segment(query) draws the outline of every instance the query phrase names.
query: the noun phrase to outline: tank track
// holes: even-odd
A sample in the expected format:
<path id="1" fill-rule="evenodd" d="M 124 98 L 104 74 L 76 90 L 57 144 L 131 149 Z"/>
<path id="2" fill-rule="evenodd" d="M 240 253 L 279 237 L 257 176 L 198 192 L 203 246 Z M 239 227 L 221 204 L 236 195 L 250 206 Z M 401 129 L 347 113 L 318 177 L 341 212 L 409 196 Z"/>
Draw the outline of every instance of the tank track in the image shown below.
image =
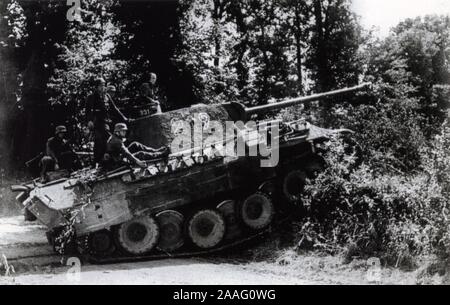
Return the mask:
<path id="1" fill-rule="evenodd" d="M 246 243 L 263 237 L 273 230 L 273 228 L 268 228 L 268 229 L 232 242 L 213 249 L 206 250 L 202 250 L 186 251 L 175 253 L 163 253 L 153 254 L 138 256 L 127 256 L 107 257 L 103 258 L 91 255 L 84 255 L 83 258 L 88 262 L 92 264 L 105 265 L 111 264 L 128 263 L 136 262 L 157 260 L 182 258 L 197 257 L 205 256 L 214 254 L 218 254 L 227 250 L 233 249 Z"/>
<path id="2" fill-rule="evenodd" d="M 243 246 L 251 242 L 261 241 L 269 234 L 276 231 L 278 227 L 290 220 L 293 215 L 279 214 L 275 218 L 270 225 L 263 229 L 255 231 L 249 231 L 234 239 L 229 240 L 225 240 L 214 248 L 206 249 L 202 249 L 189 244 L 176 251 L 170 253 L 159 249 L 154 249 L 151 253 L 140 255 L 132 255 L 122 251 L 115 245 L 113 250 L 107 253 L 97 254 L 90 248 L 87 236 L 76 239 L 77 248 L 76 252 L 80 255 L 83 260 L 92 264 L 112 264 L 133 262 L 148 261 L 166 259 L 186 258 L 191 257 L 198 257 L 217 254 Z"/>

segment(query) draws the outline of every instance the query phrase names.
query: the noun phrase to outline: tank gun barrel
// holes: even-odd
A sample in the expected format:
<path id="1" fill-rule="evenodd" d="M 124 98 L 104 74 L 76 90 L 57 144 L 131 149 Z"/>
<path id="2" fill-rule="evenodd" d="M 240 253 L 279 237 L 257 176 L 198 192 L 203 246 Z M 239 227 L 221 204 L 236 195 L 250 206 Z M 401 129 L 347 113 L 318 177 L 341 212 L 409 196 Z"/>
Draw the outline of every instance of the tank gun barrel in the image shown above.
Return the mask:
<path id="1" fill-rule="evenodd" d="M 288 107 L 309 102 L 320 100 L 325 98 L 343 94 L 347 93 L 360 91 L 371 86 L 371 83 L 363 83 L 363 84 L 352 87 L 340 89 L 332 91 L 316 94 L 308 96 L 295 98 L 287 100 L 280 102 L 274 103 L 258 106 L 247 108 L 245 110 L 246 115 L 250 115 L 258 113 L 263 111 L 270 110 L 277 110 Z"/>

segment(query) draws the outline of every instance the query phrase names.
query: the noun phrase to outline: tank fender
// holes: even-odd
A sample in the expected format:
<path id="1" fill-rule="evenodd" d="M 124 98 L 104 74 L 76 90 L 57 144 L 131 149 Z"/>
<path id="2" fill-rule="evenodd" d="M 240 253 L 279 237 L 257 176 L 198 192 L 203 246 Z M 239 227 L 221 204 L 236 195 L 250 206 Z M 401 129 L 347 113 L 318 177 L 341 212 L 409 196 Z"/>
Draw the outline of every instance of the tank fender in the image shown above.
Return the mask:
<path id="1" fill-rule="evenodd" d="M 51 230 L 62 226 L 69 225 L 68 220 L 64 217 L 60 211 L 53 209 L 49 207 L 45 204 L 36 196 L 29 198 L 24 202 L 25 208 L 29 210 L 39 221 Z"/>
<path id="2" fill-rule="evenodd" d="M 31 189 L 24 185 L 15 185 L 11 186 L 11 191 L 14 192 L 30 192 L 31 190 Z"/>

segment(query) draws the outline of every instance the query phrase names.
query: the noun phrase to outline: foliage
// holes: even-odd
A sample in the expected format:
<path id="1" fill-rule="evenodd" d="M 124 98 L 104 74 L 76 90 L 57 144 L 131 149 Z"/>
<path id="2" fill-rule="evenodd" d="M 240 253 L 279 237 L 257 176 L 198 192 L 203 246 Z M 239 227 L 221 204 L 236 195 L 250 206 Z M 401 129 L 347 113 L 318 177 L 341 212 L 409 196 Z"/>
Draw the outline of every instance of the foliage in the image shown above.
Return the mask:
<path id="1" fill-rule="evenodd" d="M 420 89 L 421 94 L 428 97 L 431 89 L 434 84 L 448 84 L 450 81 L 449 61 L 450 55 L 450 17 L 438 16 L 428 16 L 424 18 L 409 19 L 399 24 L 394 30 L 393 36 L 395 40 L 398 54 L 408 61 L 408 69 L 411 73 L 411 82 Z"/>
<path id="2" fill-rule="evenodd" d="M 392 169 L 407 172 L 419 169 L 421 162 L 420 151 L 426 144 L 426 138 L 421 128 L 421 124 L 424 120 L 420 112 L 417 111 L 415 99 L 401 98 L 402 97 L 392 98 L 387 97 L 387 91 L 394 89 L 381 83 L 379 87 L 374 87 L 374 91 L 364 98 L 374 99 L 373 103 L 354 106 L 341 107 L 334 119 L 336 123 L 351 129 L 355 132 L 354 138 L 361 148 L 362 158 L 365 160 L 371 160 L 372 167 L 377 169 L 382 172 L 391 172 Z"/>
<path id="3" fill-rule="evenodd" d="M 8 24 L 0 28 L 4 31 L 7 31 L 8 33 L 1 35 L 8 38 L 0 41 L 0 47 L 7 47 L 9 46 L 17 48 L 23 45 L 25 39 L 27 38 L 28 34 L 26 30 L 26 17 L 23 9 L 17 1 L 13 0 L 6 5 L 6 11 L 2 21 Z"/>
<path id="4" fill-rule="evenodd" d="M 310 46 L 307 51 L 309 56 L 306 61 L 306 67 L 311 70 L 311 77 L 318 91 L 324 91 L 331 90 L 337 87 L 347 86 L 358 82 L 360 76 L 363 68 L 363 59 L 359 50 L 363 44 L 365 39 L 362 29 L 358 22 L 357 17 L 350 10 L 351 1 L 343 0 L 328 0 L 324 1 L 316 0 L 312 0 L 310 5 L 314 16 L 311 34 Z"/>
<path id="5" fill-rule="evenodd" d="M 444 113 L 448 106 L 448 60 L 443 50 L 447 43 L 446 25 L 447 17 L 430 17 L 424 19 L 408 20 L 401 24 L 384 40 L 370 39 L 362 51 L 366 55 L 365 78 L 374 83 L 373 90 L 354 99 L 350 103 L 334 106 L 331 125 L 347 127 L 355 131 L 354 138 L 359 148 L 356 154 L 348 155 L 349 150 L 344 142 L 334 141 L 325 157 L 328 167 L 315 181 L 310 181 L 303 199 L 308 208 L 307 218 L 298 223 L 298 238 L 301 242 L 301 247 L 312 247 L 333 252 L 344 252 L 349 260 L 354 256 L 371 257 L 381 257 L 386 264 L 412 269 L 420 256 L 432 255 L 447 263 L 449 259 L 449 175 L 448 150 L 450 129 L 443 123 Z M 432 65 L 439 59 L 442 65 Z"/>
<path id="6" fill-rule="evenodd" d="M 415 97 L 421 111 L 428 120 L 427 124 L 432 125 L 438 122 L 437 127 L 441 124 L 444 117 L 443 111 L 447 109 L 447 103 L 443 102 L 439 94 L 445 92 L 440 89 L 450 84 L 450 33 L 449 28 L 450 20 L 448 16 L 428 16 L 424 18 L 408 19 L 398 25 L 384 41 L 371 41 L 371 59 L 368 66 L 368 73 L 377 80 L 392 84 L 398 89 L 404 91 L 404 97 Z"/>
<path id="7" fill-rule="evenodd" d="M 183 17 L 180 23 L 183 38 L 182 47 L 179 51 L 176 57 L 176 61 L 188 69 L 193 74 L 196 86 L 195 93 L 199 99 L 210 103 L 233 99 L 238 94 L 235 90 L 236 75 L 234 70 L 230 63 L 230 52 L 233 46 L 233 42 L 238 39 L 237 34 L 236 26 L 226 18 L 226 8 L 230 5 L 230 1 L 225 0 L 211 1 L 207 0 L 195 1 L 190 0 L 181 2 L 184 9 Z"/>
<path id="8" fill-rule="evenodd" d="M 265 103 L 269 100 L 301 95 L 309 87 L 314 87 L 320 91 L 356 83 L 362 71 L 362 59 L 359 52 L 363 34 L 355 16 L 350 12 L 349 1 L 308 1 L 269 1 L 255 0 L 239 2 L 228 0 L 209 0 L 195 1 L 187 0 L 182 2 L 183 18 L 180 25 L 183 47 L 177 55 L 175 60 L 182 66 L 186 65 L 195 78 L 197 95 L 207 102 L 228 100 L 237 98 L 250 103 Z M 318 2 L 321 11 L 314 11 Z"/>
<path id="9" fill-rule="evenodd" d="M 110 12 L 115 1 L 106 1 L 90 0 L 85 2 L 81 16 L 71 23 L 66 35 L 64 43 L 55 45 L 59 52 L 54 72 L 47 85 L 50 96 L 49 102 L 53 105 L 61 105 L 67 107 L 70 113 L 76 113 L 82 116 L 86 97 L 93 91 L 92 82 L 94 78 L 102 76 L 108 83 L 116 86 L 119 92 L 123 92 L 127 84 L 125 74 L 127 63 L 113 58 L 116 41 L 120 35 L 120 25 L 116 24 L 113 19 L 114 15 Z M 82 118 L 77 117 L 75 123 Z"/>
<path id="10" fill-rule="evenodd" d="M 10 158 L 10 153 L 6 148 L 8 144 L 6 139 L 7 135 L 7 123 L 9 119 L 8 110 L 13 104 L 17 102 L 20 95 L 20 82 L 21 76 L 15 65 L 18 58 L 18 51 L 23 45 L 24 41 L 27 37 L 26 24 L 26 19 L 24 11 L 17 1 L 5 2 L 0 2 L 0 65 L 1 69 L 0 90 L 0 167 L 10 168 L 7 164 Z"/>
<path id="11" fill-rule="evenodd" d="M 406 176 L 401 172 L 393 174 L 377 172 L 371 169 L 370 161 L 365 162 L 355 169 L 352 168 L 355 162 L 355 156 L 345 156 L 343 143 L 335 141 L 326 157 L 328 168 L 315 181 L 308 186 L 303 201 L 308 207 L 308 219 L 299 223 L 299 238 L 308 241 L 310 245 L 332 252 L 345 252 L 349 258 L 354 256 L 371 257 L 375 256 L 383 258 L 385 262 L 391 265 L 410 267 L 414 265 L 414 258 L 429 254 L 448 255 L 448 221 L 447 217 L 449 202 L 442 185 L 434 176 L 421 173 Z"/>
<path id="12" fill-rule="evenodd" d="M 6 256 L 3 253 L 0 258 L 0 276 L 3 276 L 8 277 L 14 274 L 15 273 L 15 269 L 13 265 L 9 264 L 9 263 Z"/>

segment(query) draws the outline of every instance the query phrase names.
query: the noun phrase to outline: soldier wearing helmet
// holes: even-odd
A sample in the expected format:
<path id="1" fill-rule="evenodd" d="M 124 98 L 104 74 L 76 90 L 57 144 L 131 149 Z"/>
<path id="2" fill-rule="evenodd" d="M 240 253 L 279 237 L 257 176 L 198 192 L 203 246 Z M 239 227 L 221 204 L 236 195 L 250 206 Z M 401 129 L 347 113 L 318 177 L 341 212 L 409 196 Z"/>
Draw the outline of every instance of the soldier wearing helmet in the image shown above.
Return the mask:
<path id="1" fill-rule="evenodd" d="M 104 155 L 107 141 L 110 135 L 110 124 L 114 122 L 127 122 L 128 120 L 122 113 L 115 104 L 110 94 L 116 88 L 110 87 L 106 88 L 106 81 L 102 78 L 98 78 L 94 80 L 95 92 L 88 97 L 86 104 L 86 117 L 89 127 L 94 130 L 94 163 L 100 163 Z"/>
<path id="2" fill-rule="evenodd" d="M 65 126 L 61 125 L 56 127 L 55 132 L 55 137 L 50 138 L 47 142 L 46 147 L 46 154 L 41 160 L 41 178 L 45 183 L 47 180 L 47 172 L 56 170 L 63 169 L 70 171 L 74 170 L 79 168 L 77 157 L 66 138 L 67 130 Z"/>
<path id="3" fill-rule="evenodd" d="M 115 125 L 114 133 L 108 140 L 103 161 L 103 166 L 110 170 L 113 167 L 124 165 L 123 161 L 125 158 L 134 164 L 138 165 L 139 167 L 146 168 L 147 166 L 143 160 L 150 160 L 169 155 L 167 148 L 154 149 L 137 142 L 134 142 L 127 147 L 125 144 L 128 128 L 126 124 L 122 123 L 119 123 Z"/>

